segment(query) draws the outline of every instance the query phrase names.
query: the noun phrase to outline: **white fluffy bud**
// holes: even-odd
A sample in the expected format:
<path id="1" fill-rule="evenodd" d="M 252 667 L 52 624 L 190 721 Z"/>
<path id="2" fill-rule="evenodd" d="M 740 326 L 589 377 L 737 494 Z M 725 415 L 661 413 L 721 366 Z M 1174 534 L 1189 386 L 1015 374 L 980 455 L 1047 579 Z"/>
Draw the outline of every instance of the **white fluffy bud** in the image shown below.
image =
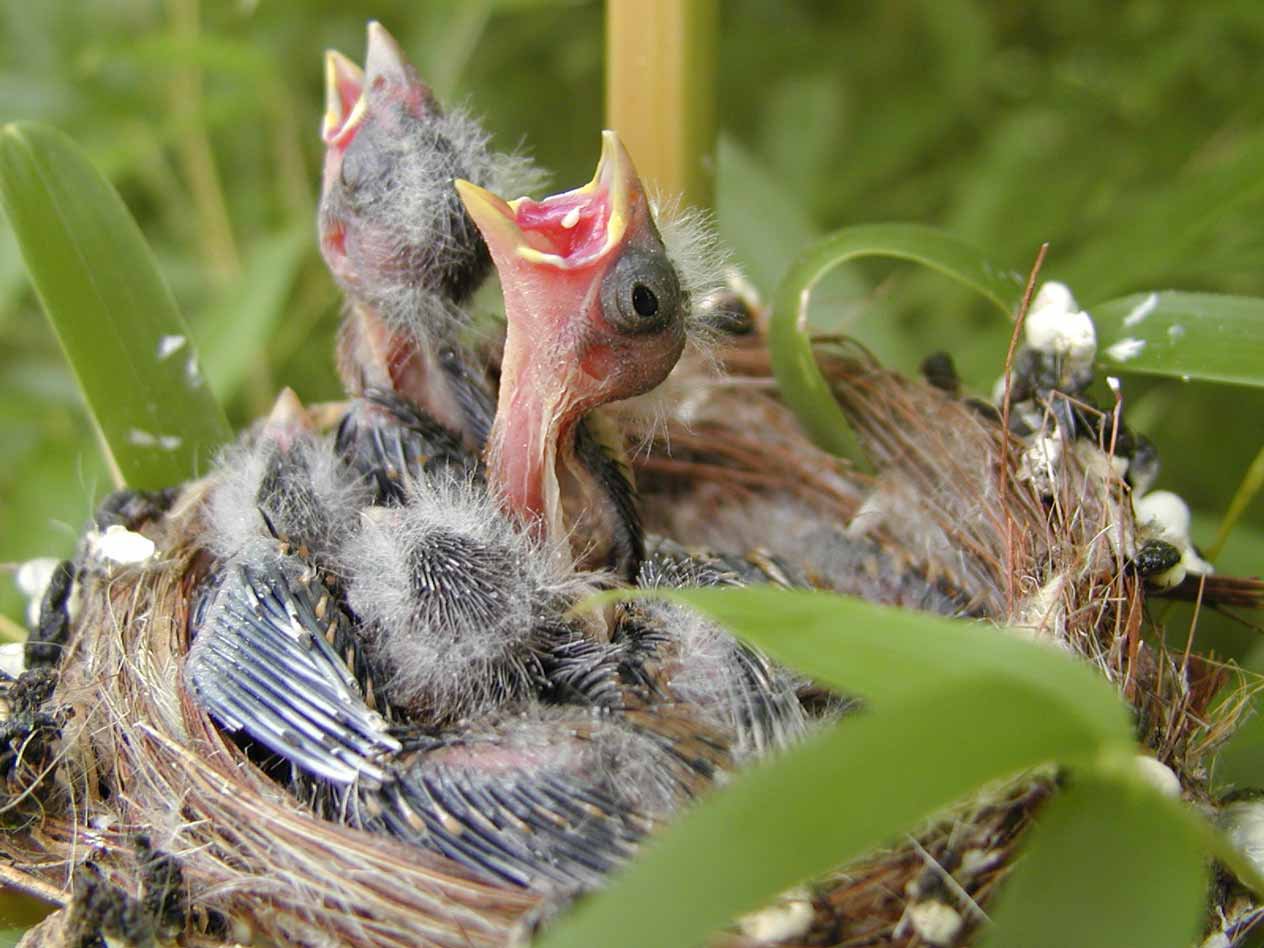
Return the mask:
<path id="1" fill-rule="evenodd" d="M 1048 282 L 1043 285 L 1033 301 L 1025 320 L 1026 343 L 1030 348 L 1043 353 L 1062 357 L 1069 372 L 1076 372 L 1090 368 L 1096 353 L 1096 337 L 1094 325 L 1088 313 L 1077 309 L 1075 301 L 1069 289 L 1062 283 Z"/>

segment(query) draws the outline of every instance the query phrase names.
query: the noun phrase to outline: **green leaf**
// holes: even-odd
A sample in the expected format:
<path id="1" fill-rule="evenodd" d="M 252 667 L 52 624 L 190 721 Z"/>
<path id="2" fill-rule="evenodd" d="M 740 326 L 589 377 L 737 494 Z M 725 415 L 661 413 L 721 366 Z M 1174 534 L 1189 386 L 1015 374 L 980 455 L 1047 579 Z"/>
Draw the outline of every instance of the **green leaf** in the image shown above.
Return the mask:
<path id="1" fill-rule="evenodd" d="M 1086 773 L 1056 795 L 1040 814 L 1027 848 L 992 914 L 994 926 L 982 943 L 988 948 L 1019 945 L 1023 948 L 1114 948 L 1121 945 L 1182 948 L 1196 943 L 1205 909 L 1207 874 L 1203 851 L 1204 836 L 1183 804 L 1164 797 L 1141 781 L 1109 779 Z"/>
<path id="2" fill-rule="evenodd" d="M 548 948 L 578 945 L 694 945 L 712 930 L 792 884 L 807 879 L 885 842 L 984 783 L 1050 760 L 1095 760 L 1108 749 L 1131 751 L 1132 737 L 1127 711 L 1111 687 L 1085 665 L 1056 650 L 980 623 L 942 619 L 818 592 L 747 588 L 738 590 L 679 590 L 657 596 L 701 610 L 777 659 L 844 693 L 864 695 L 867 710 L 742 775 L 663 834 L 609 891 L 589 902 L 541 943 Z"/>
<path id="3" fill-rule="evenodd" d="M 1135 294 L 1090 307 L 1099 335 L 1099 360 L 1109 369 L 1171 377 L 1186 380 L 1194 379 L 1264 387 L 1264 298 L 1212 294 L 1164 291 Z"/>
<path id="4" fill-rule="evenodd" d="M 1009 316 L 1020 299 L 1023 282 L 1021 276 L 992 264 L 981 252 L 950 234 L 925 226 L 909 224 L 878 224 L 858 226 L 838 231 L 802 254 L 781 282 L 774 298 L 774 309 L 769 336 L 772 365 L 782 395 L 810 436 L 822 447 L 836 454 L 857 458 L 860 454 L 848 425 L 815 361 L 808 328 L 807 311 L 811 292 L 821 278 L 840 263 L 865 257 L 883 257 L 915 261 L 974 289 Z"/>
<path id="5" fill-rule="evenodd" d="M 782 890 L 886 843 L 985 783 L 1050 760 L 1092 753 L 1100 744 L 1100 732 L 1075 715 L 1052 692 L 1000 677 L 955 678 L 951 686 L 924 690 L 891 707 L 847 718 L 782 755 L 746 771 L 650 844 L 634 864 L 539 942 L 540 948 L 695 946 L 738 914 L 754 908 Z"/>
<path id="6" fill-rule="evenodd" d="M 1049 646 L 981 622 L 948 619 L 823 592 L 750 587 L 741 589 L 696 589 L 673 591 L 662 596 L 693 606 L 773 658 L 845 694 L 859 694 L 872 701 L 874 708 L 886 708 L 919 693 L 957 681 L 996 677 L 1047 693 L 1066 703 L 1068 715 L 1084 719 L 1084 726 L 1106 739 L 1130 740 L 1131 729 L 1126 711 L 1113 689 L 1086 665 Z"/>
<path id="7" fill-rule="evenodd" d="M 155 488 L 178 483 L 195 473 L 231 434 L 225 416 L 203 380 L 192 345 L 190 332 L 157 268 L 139 230 L 117 193 L 91 165 L 77 145 L 58 130 L 32 123 L 14 123 L 0 128 L 0 198 L 19 242 L 32 282 L 70 363 L 112 461 L 116 477 L 135 488 Z"/>
<path id="8" fill-rule="evenodd" d="M 233 395 L 253 360 L 262 357 L 266 344 L 283 315 L 290 288 L 307 251 L 312 245 L 310 226 L 305 225 L 261 240 L 251 247 L 245 272 L 224 296 L 200 315 L 195 326 L 205 374 L 214 393 L 226 401 Z"/>

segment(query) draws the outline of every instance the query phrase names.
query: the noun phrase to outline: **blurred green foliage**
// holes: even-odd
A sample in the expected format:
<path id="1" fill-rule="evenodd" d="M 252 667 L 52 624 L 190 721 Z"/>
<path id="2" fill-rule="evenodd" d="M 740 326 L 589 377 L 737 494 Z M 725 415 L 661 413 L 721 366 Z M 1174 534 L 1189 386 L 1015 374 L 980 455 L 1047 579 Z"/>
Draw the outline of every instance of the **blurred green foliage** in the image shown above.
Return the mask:
<path id="1" fill-rule="evenodd" d="M 935 225 L 978 246 L 1004 269 L 1025 273 L 1043 241 L 1052 243 L 1043 275 L 1065 279 L 1086 305 L 1138 291 L 1173 288 L 1264 297 L 1264 98 L 1253 93 L 1264 48 L 1264 6 L 1216 0 L 1196 6 L 1141 0 L 1106 6 L 1083 0 L 1028 7 L 963 0 L 906 0 L 861 4 L 724 0 L 719 44 L 717 214 L 723 237 L 759 288 L 769 294 L 800 250 L 831 229 L 870 222 L 907 221 Z M 293 5 L 188 0 L 24 3 L 0 0 L 0 121 L 39 119 L 69 132 L 116 185 L 135 214 L 202 346 L 207 376 L 238 427 L 266 410 L 279 386 L 290 385 L 306 402 L 339 397 L 331 356 L 340 299 L 315 250 L 314 215 L 321 156 L 322 50 L 333 46 L 360 60 L 367 18 L 383 20 L 445 101 L 471 103 L 504 148 L 523 143 L 564 187 L 587 179 L 598 148 L 602 96 L 600 3 L 545 0 Z M 81 525 L 109 484 L 73 380 L 34 299 L 6 223 L 0 224 L 0 562 L 69 552 Z M 913 267 L 866 261 L 840 268 L 814 298 L 814 317 L 821 326 L 852 332 L 889 362 L 910 372 L 930 349 L 948 349 L 973 388 L 986 393 L 1001 367 L 1010 327 L 994 308 L 939 276 Z M 1264 392 L 1141 376 L 1124 379 L 1132 424 L 1156 440 L 1165 465 L 1160 484 L 1186 495 L 1196 509 L 1196 538 L 1206 543 L 1264 437 Z M 1264 510 L 1256 499 L 1219 560 L 1228 571 L 1264 573 Z M 1219 778 L 1264 783 L 1264 727 L 1255 727 L 1219 764 Z M 1251 627 L 1203 619 L 1198 634 L 1262 669 L 1264 653 Z M 21 599 L 3 582 L 0 613 L 20 624 Z M 1175 606 L 1162 615 L 1182 643 L 1190 611 Z"/>
<path id="2" fill-rule="evenodd" d="M 1264 175 L 1264 97 L 1253 93 L 1264 48 L 1264 7 L 1221 0 L 1193 6 L 1142 0 L 1105 6 L 1084 0 L 1026 7 L 966 0 L 913 0 L 860 4 L 726 0 L 721 9 L 717 212 L 723 235 L 759 288 L 768 293 L 803 244 L 835 227 L 890 219 L 934 224 L 974 243 L 1003 265 L 1025 273 L 1044 240 L 1052 243 L 1044 275 L 1065 278 L 1085 305 L 1134 291 L 1167 288 L 1264 295 Z M 262 412 L 281 384 L 293 386 L 305 401 L 339 396 L 330 353 L 340 299 L 316 252 L 313 223 L 319 170 L 324 47 L 362 58 L 365 20 L 381 18 L 446 102 L 470 102 L 504 147 L 524 142 L 560 186 L 587 180 L 596 154 L 601 117 L 602 9 L 592 2 L 339 3 L 53 2 L 34 4 L 0 2 L 0 121 L 36 119 L 57 125 L 81 142 L 126 198 L 205 350 L 213 383 L 237 426 Z M 94 503 L 109 487 L 73 382 L 29 288 L 6 224 L 0 226 L 0 562 L 67 552 Z M 837 273 L 813 302 L 818 320 L 856 334 L 888 361 L 910 371 L 931 348 L 951 350 L 969 383 L 986 392 L 1001 365 L 1009 328 L 995 311 L 942 278 L 904 265 L 864 263 Z M 1165 465 L 1160 485 L 1180 491 L 1203 515 L 1205 543 L 1264 436 L 1264 396 L 1258 391 L 1137 378 L 1125 380 L 1135 424 L 1156 439 Z M 1220 561 L 1230 570 L 1261 573 L 1264 515 L 1257 500 Z M 1254 642 L 1254 631 L 1221 623 L 1221 649 L 1242 655 Z M 0 611 L 19 622 L 22 602 L 4 582 Z"/>

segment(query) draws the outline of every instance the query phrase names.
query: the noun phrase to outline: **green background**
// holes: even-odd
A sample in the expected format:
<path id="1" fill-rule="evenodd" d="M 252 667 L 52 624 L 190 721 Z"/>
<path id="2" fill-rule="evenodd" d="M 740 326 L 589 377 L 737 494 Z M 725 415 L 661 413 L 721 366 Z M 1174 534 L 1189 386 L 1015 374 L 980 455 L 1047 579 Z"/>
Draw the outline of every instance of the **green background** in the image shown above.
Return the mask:
<path id="1" fill-rule="evenodd" d="M 1065 279 L 1085 305 L 1134 291 L 1171 288 L 1264 295 L 1264 103 L 1259 80 L 1264 54 L 1264 5 L 1252 2 L 1011 4 L 940 0 L 847 4 L 722 1 L 716 84 L 718 100 L 717 209 L 722 235 L 759 288 L 769 293 L 797 250 L 833 227 L 902 219 L 940 226 L 979 245 L 1003 266 L 1026 272 L 1041 241 L 1052 242 L 1044 275 Z M 314 229 L 325 47 L 362 59 L 366 19 L 380 18 L 447 103 L 470 103 L 504 148 L 523 143 L 563 188 L 589 179 L 602 122 L 602 8 L 598 3 L 267 3 L 3 2 L 0 6 L 0 122 L 31 118 L 59 126 L 83 145 L 128 201 L 203 346 L 222 350 L 214 385 L 237 426 L 265 410 L 280 385 L 292 385 L 306 402 L 339 396 L 331 355 L 340 299 L 316 252 Z M 0 225 L 0 562 L 66 553 L 108 483 L 73 381 L 29 288 L 7 224 Z M 820 324 L 854 333 L 893 365 L 911 371 L 932 348 L 952 351 L 969 384 L 985 393 L 1000 370 L 1009 326 L 983 303 L 935 276 L 906 266 L 851 266 L 830 279 L 813 313 Z M 1159 484 L 1185 495 L 1197 512 L 1195 540 L 1206 543 L 1264 435 L 1264 391 L 1124 377 L 1132 423 L 1156 440 L 1164 464 Z M 1264 506 L 1255 501 L 1219 563 L 1231 572 L 1264 573 Z M 1200 625 L 1200 642 L 1258 666 L 1256 630 L 1215 616 Z M 1223 775 L 1260 782 L 1264 745 L 1247 735 L 1225 762 Z M 23 604 L 9 582 L 0 582 L 0 613 L 20 623 Z M 1168 627 L 1183 640 L 1188 614 L 1172 609 Z"/>

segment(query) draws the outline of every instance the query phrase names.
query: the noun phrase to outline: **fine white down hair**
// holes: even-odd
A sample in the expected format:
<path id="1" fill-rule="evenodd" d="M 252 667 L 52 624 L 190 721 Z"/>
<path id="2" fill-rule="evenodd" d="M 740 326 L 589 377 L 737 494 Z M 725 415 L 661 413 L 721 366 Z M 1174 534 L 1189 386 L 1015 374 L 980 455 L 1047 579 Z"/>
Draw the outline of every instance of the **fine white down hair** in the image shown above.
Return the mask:
<path id="1" fill-rule="evenodd" d="M 530 537 L 504 516 L 495 499 L 482 484 L 452 476 L 412 481 L 404 506 L 365 510 L 361 529 L 341 553 L 349 605 L 362 622 L 362 635 L 371 658 L 381 667 L 392 704 L 453 719 L 479 712 L 506 700 L 527 696 L 540 680 L 539 657 L 554 636 L 570 636 L 563 614 L 568 606 L 593 590 L 597 576 L 573 573 L 568 555 Z"/>
<path id="2" fill-rule="evenodd" d="M 704 351 L 709 351 L 716 342 L 716 329 L 706 317 L 706 303 L 729 286 L 730 255 L 720 240 L 712 214 L 697 208 L 683 205 L 679 196 L 666 197 L 656 196 L 651 202 L 651 209 L 666 251 L 689 301 L 686 317 L 686 332 L 690 344 Z"/>
<path id="3" fill-rule="evenodd" d="M 371 502 L 370 486 L 338 457 L 329 438 L 303 431 L 278 435 L 266 427 L 258 433 L 249 433 L 222 451 L 216 461 L 213 486 L 207 504 L 207 547 L 221 559 L 255 548 L 274 548 L 276 539 L 309 556 L 319 567 L 332 567 L 334 555 L 358 527 L 358 511 Z"/>
<path id="4" fill-rule="evenodd" d="M 363 186 L 357 198 L 361 214 L 388 224 L 395 258 L 410 260 L 412 266 L 398 271 L 399 281 L 390 289 L 405 294 L 416 286 L 409 271 L 414 268 L 427 272 L 445 267 L 449 258 L 467 252 L 470 233 L 459 225 L 463 218 L 453 183 L 454 177 L 463 177 L 496 193 L 522 194 L 538 189 L 547 178 L 524 155 L 498 153 L 489 148 L 489 135 L 467 111 L 458 109 L 428 116 L 424 123 L 418 123 L 417 134 L 375 138 L 377 145 L 389 152 L 382 162 L 394 172 Z M 381 213 L 372 210 L 373 205 L 381 205 Z"/>
<path id="5" fill-rule="evenodd" d="M 797 693 L 804 679 L 779 666 L 758 651 L 743 644 L 711 619 L 687 606 L 663 600 L 646 599 L 635 606 L 635 624 L 648 642 L 654 642 L 662 684 L 671 697 L 690 704 L 705 722 L 729 737 L 736 758 L 761 755 L 792 743 L 806 732 L 807 719 Z M 707 564 L 685 564 L 683 568 L 659 570 L 651 560 L 642 570 L 639 585 L 655 590 L 695 586 L 743 585 L 736 577 L 719 575 Z"/>

